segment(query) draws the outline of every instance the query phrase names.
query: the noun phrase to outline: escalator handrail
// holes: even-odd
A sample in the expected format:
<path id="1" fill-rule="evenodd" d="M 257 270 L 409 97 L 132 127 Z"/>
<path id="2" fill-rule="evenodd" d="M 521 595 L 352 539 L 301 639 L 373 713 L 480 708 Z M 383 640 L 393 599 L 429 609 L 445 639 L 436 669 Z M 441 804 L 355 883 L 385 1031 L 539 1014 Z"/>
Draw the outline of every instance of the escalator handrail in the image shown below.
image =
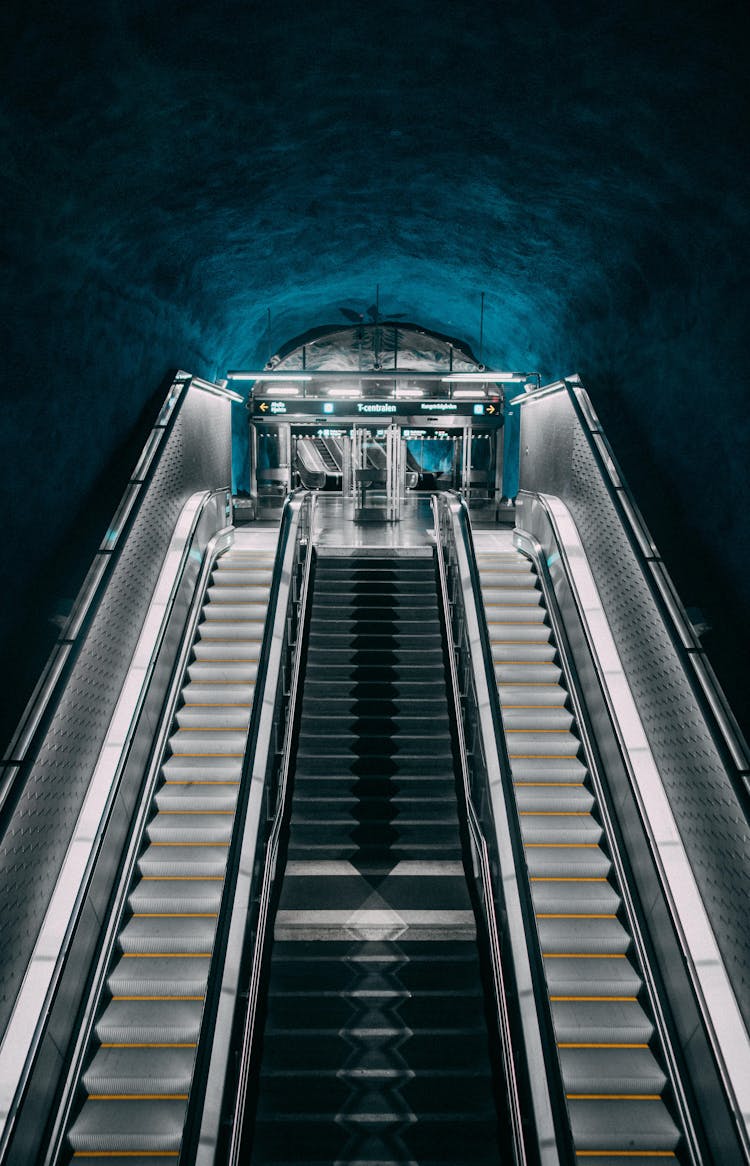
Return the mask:
<path id="1" fill-rule="evenodd" d="M 303 537 L 307 534 L 306 570 L 310 559 L 315 511 L 315 494 L 300 488 L 288 496 L 283 509 L 247 740 L 234 833 L 228 858 L 223 901 L 214 950 L 219 957 L 210 979 L 188 1111 L 183 1153 L 196 1166 L 213 1164 L 220 1139 L 231 1050 L 235 1009 L 252 894 L 255 889 L 255 870 L 263 818 L 263 802 L 268 790 L 266 780 L 274 754 L 274 732 L 284 673 L 284 649 L 294 601 L 294 564 Z"/>
<path id="2" fill-rule="evenodd" d="M 304 631 L 308 610 L 312 557 L 312 536 L 317 496 L 312 494 L 310 502 L 310 532 L 298 603 L 297 632 L 286 712 L 286 720 L 276 803 L 267 845 L 260 891 L 256 930 L 256 940 L 253 948 L 250 978 L 248 987 L 240 1066 L 236 1092 L 228 1159 L 228 1166 L 235 1166 L 239 1161 L 242 1143 L 251 1060 L 255 1045 L 255 1031 L 260 995 L 262 971 L 267 934 L 268 914 L 276 873 L 281 832 L 286 815 L 290 768 L 295 732 L 297 705 L 299 695 Z"/>
<path id="3" fill-rule="evenodd" d="M 453 705 L 466 820 L 479 861 L 480 875 L 484 893 L 480 901 L 483 907 L 490 957 L 497 1023 L 500 1035 L 508 1112 L 511 1120 L 513 1161 L 516 1166 L 526 1166 L 527 1157 L 523 1134 L 523 1122 L 508 1008 L 498 926 L 496 912 L 488 905 L 494 903 L 488 848 L 472 795 L 468 760 L 452 626 L 446 569 L 441 538 L 436 537 L 436 546 L 440 591 L 444 622 L 448 639 L 447 652 L 450 676 L 450 691 Z M 439 530 L 439 514 L 434 494 L 431 501 L 435 520 L 435 530 Z"/>
<path id="4" fill-rule="evenodd" d="M 488 787 L 499 851 L 507 856 L 507 868 L 500 870 L 506 930 L 509 934 L 513 976 L 527 1068 L 526 1085 L 530 1097 L 540 1160 L 543 1164 L 574 1161 L 567 1116 L 561 1094 L 549 1090 L 550 1077 L 560 1076 L 554 1045 L 554 1030 L 541 967 L 533 955 L 538 947 L 533 929 L 533 905 L 527 883 L 517 875 L 525 869 L 525 856 L 512 802 L 512 778 L 483 603 L 467 504 L 461 495 L 451 491 L 432 496 L 436 516 L 444 515 L 452 536 L 459 563 L 459 571 L 469 643 L 469 661 L 476 693 L 478 719 L 483 742 Z M 436 523 L 436 541 L 440 541 L 440 521 Z"/>

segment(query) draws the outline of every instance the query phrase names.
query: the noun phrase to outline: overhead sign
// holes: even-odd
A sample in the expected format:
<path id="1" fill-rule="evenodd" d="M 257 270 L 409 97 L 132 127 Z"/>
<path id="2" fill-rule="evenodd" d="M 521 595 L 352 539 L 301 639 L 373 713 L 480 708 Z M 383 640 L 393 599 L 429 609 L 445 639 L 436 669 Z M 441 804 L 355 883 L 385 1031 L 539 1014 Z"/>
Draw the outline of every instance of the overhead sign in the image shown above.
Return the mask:
<path id="1" fill-rule="evenodd" d="M 346 400 L 300 399 L 294 398 L 276 399 L 272 398 L 252 399 L 252 413 L 254 417 L 299 416 L 333 416 L 340 418 L 386 419 L 398 416 L 465 416 L 488 421 L 500 422 L 502 418 L 501 402 L 444 399 L 436 400 Z"/>

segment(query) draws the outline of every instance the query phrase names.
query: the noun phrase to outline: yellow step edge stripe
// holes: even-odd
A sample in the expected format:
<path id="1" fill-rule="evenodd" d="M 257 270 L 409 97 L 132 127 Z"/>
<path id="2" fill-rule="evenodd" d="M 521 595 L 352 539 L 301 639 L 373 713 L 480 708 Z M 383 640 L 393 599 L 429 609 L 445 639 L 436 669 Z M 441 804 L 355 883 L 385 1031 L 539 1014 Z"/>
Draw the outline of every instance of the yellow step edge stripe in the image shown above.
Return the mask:
<path id="1" fill-rule="evenodd" d="M 555 782 L 514 780 L 512 785 L 524 788 L 530 787 L 551 788 L 584 788 L 584 784 L 583 780 L 579 782 Z"/>
<path id="2" fill-rule="evenodd" d="M 560 952 L 562 953 L 543 952 L 543 959 L 620 959 L 624 960 L 628 957 L 622 953 L 596 953 L 574 952 Z"/>
<path id="3" fill-rule="evenodd" d="M 188 912 L 134 912 L 131 917 L 134 918 L 218 918 L 218 912 L 208 912 L 204 913 Z"/>
<path id="4" fill-rule="evenodd" d="M 542 913 L 536 912 L 536 918 L 545 919 L 615 919 L 618 917 L 614 914 L 586 913 Z"/>
<path id="5" fill-rule="evenodd" d="M 526 811 L 519 811 L 519 816 L 537 816 L 568 817 L 572 816 L 581 817 L 591 817 L 590 811 L 564 811 L 550 810 L 546 811 L 540 810 L 528 810 Z M 178 811 L 159 811 L 161 812 L 176 812 Z"/>
<path id="6" fill-rule="evenodd" d="M 672 1151 L 657 1150 L 653 1151 L 647 1150 L 576 1150 L 576 1157 L 628 1158 L 638 1158 L 642 1157 L 649 1158 L 676 1159 L 676 1154 Z"/>
<path id="7" fill-rule="evenodd" d="M 137 958 L 139 959 L 146 958 L 211 958 L 212 952 L 122 952 L 122 958 Z"/>
<path id="8" fill-rule="evenodd" d="M 181 816 L 194 815 L 210 816 L 225 815 L 234 816 L 235 810 L 204 809 L 198 810 L 167 810 L 158 808 L 158 816 L 172 816 L 177 815 Z"/>
<path id="9" fill-rule="evenodd" d="M 527 728 L 509 728 L 505 730 L 506 735 L 514 734 L 531 733 L 539 733 L 565 735 L 572 735 L 569 729 Z"/>
<path id="10" fill-rule="evenodd" d="M 187 779 L 176 780 L 178 779 L 165 780 L 164 785 L 175 786 L 180 785 L 191 786 L 195 785 L 206 786 L 227 786 L 236 787 L 241 783 L 237 780 L 198 780 L 185 778 Z"/>
<path id="11" fill-rule="evenodd" d="M 637 996 L 608 995 L 596 996 L 594 995 L 549 995 L 550 1002 L 600 1002 L 604 1003 L 613 1002 L 626 1002 L 637 1003 Z"/>
<path id="12" fill-rule="evenodd" d="M 532 760 L 536 761 L 545 760 L 574 761 L 578 760 L 577 754 L 569 755 L 522 754 L 509 753 L 509 760 L 513 761 L 518 760 Z M 180 756 L 187 756 L 184 753 Z"/>
<path id="13" fill-rule="evenodd" d="M 661 1095 L 657 1094 L 588 1094 L 566 1093 L 566 1099 L 587 1100 L 612 1100 L 661 1101 Z"/>
<path id="14" fill-rule="evenodd" d="M 95 1151 L 74 1151 L 73 1158 L 119 1158 L 152 1157 L 178 1159 L 180 1151 L 145 1150 L 129 1151 L 93 1150 Z"/>
<path id="15" fill-rule="evenodd" d="M 173 751 L 172 757 L 179 759 L 184 758 L 206 758 L 210 757 L 214 758 L 233 759 L 243 759 L 244 753 L 191 753 Z"/>
<path id="16" fill-rule="evenodd" d="M 188 1094 L 168 1094 L 88 1094 L 88 1100 L 95 1101 L 119 1101 L 142 1100 L 187 1100 Z"/>
<path id="17" fill-rule="evenodd" d="M 600 849 L 599 844 L 595 843 L 573 842 L 524 842 L 525 848 L 565 848 L 588 849 Z"/>
<path id="18" fill-rule="evenodd" d="M 252 704 L 230 703 L 221 704 L 217 703 L 209 703 L 187 702 L 181 707 L 186 708 L 239 708 L 248 709 L 252 708 Z"/>
<path id="19" fill-rule="evenodd" d="M 564 1048 L 623 1049 L 648 1049 L 649 1045 L 644 1042 L 557 1042 L 557 1048 Z"/>
<path id="20" fill-rule="evenodd" d="M 154 876 L 142 875 L 140 881 L 217 881 L 224 882 L 224 876 L 196 875 L 191 876 L 171 875 Z"/>
<path id="21" fill-rule="evenodd" d="M 205 994 L 202 995 L 112 995 L 112 1001 L 126 1001 L 130 1002 L 143 1001 L 205 1001 Z"/>
<path id="22" fill-rule="evenodd" d="M 597 883 L 608 883 L 608 879 L 603 876 L 530 876 L 530 882 L 554 882 Z"/>
<path id="23" fill-rule="evenodd" d="M 197 1042 L 100 1042 L 100 1048 L 197 1048 Z"/>
<path id="24" fill-rule="evenodd" d="M 177 731 L 178 733 L 199 732 L 244 732 L 243 727 L 221 726 L 211 726 L 180 726 Z"/>
<path id="25" fill-rule="evenodd" d="M 152 847 L 229 847 L 229 842 L 151 842 Z"/>

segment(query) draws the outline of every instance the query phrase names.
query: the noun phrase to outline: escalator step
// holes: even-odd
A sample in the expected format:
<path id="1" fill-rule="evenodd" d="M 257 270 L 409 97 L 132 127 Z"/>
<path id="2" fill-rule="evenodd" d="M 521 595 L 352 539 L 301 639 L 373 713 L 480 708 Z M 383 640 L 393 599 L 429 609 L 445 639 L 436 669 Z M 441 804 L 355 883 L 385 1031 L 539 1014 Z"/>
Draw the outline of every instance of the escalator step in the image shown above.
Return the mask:
<path id="1" fill-rule="evenodd" d="M 156 913 L 145 913 L 131 919 L 120 933 L 118 939 L 120 950 L 129 954 L 162 952 L 166 953 L 183 952 L 205 952 L 212 949 L 216 924 L 216 915 L 206 912 L 167 917 Z"/>
<path id="2" fill-rule="evenodd" d="M 100 1048 L 83 1076 L 83 1086 L 91 1096 L 112 1095 L 123 1097 L 145 1094 L 173 1095 L 188 1093 L 191 1084 L 195 1052 L 195 1048 Z"/>
<path id="3" fill-rule="evenodd" d="M 148 1043 L 153 1044 L 194 1044 L 198 1039 L 203 1008 L 202 1001 L 180 999 L 174 1000 L 114 1000 L 109 1003 L 103 1015 L 96 1024 L 96 1034 L 100 1042 L 120 1044 Z"/>
<path id="4" fill-rule="evenodd" d="M 603 837 L 602 827 L 589 812 L 569 811 L 558 813 L 534 810 L 521 812 L 520 820 L 523 838 L 526 845 L 547 843 L 560 845 L 580 843 L 585 844 L 599 843 Z"/>
<path id="5" fill-rule="evenodd" d="M 142 1151 L 146 1154 L 180 1150 L 186 1105 L 186 1100 L 168 1100 L 162 1098 L 142 1100 L 88 1101 L 68 1134 L 69 1143 L 75 1152 L 107 1151 L 112 1152 Z"/>
<path id="6" fill-rule="evenodd" d="M 579 1151 L 606 1151 L 633 1152 L 675 1151 L 679 1143 L 680 1135 L 664 1104 L 657 1100 L 634 1100 L 625 1097 L 616 1100 L 602 1099 L 569 1099 L 568 1104 L 575 1144 Z"/>
<path id="7" fill-rule="evenodd" d="M 574 784 L 570 786 L 551 785 L 547 786 L 516 786 L 516 800 L 520 813 L 544 812 L 549 814 L 567 812 L 588 813 L 594 805 L 594 799 L 589 789 L 582 785 Z"/>
<path id="8" fill-rule="evenodd" d="M 560 1044 L 593 1043 L 650 1043 L 655 1028 L 637 1001 L 580 1001 L 560 1001 L 551 1005 L 557 1040 Z"/>
<path id="9" fill-rule="evenodd" d="M 642 987 L 640 977 L 626 958 L 607 957 L 595 958 L 579 958 L 559 956 L 554 958 L 547 956 L 545 960 L 545 969 L 551 998 L 614 997 L 637 997 Z"/>
<path id="10" fill-rule="evenodd" d="M 236 786 L 225 786 L 172 784 L 162 786 L 156 794 L 155 802 L 158 809 L 171 812 L 175 811 L 180 812 L 233 813 L 236 807 L 237 791 Z"/>
<path id="11" fill-rule="evenodd" d="M 152 957 L 133 956 L 121 958 L 112 970 L 108 978 L 108 986 L 112 995 L 118 997 L 142 997 L 159 996 L 167 998 L 204 996 L 208 976 L 209 960 L 206 956 L 193 955 L 187 956 L 179 955 L 160 957 L 156 955 Z"/>
<path id="12" fill-rule="evenodd" d="M 559 953 L 579 951 L 601 954 L 627 954 L 631 946 L 631 936 L 617 919 L 596 917 L 590 918 L 572 917 L 565 919 L 537 919 L 541 948 L 544 953 Z"/>
<path id="13" fill-rule="evenodd" d="M 208 877 L 223 876 L 227 859 L 227 848 L 213 845 L 200 846 L 151 844 L 138 861 L 138 869 L 143 876 L 167 878 L 188 877 L 204 879 Z"/>
<path id="14" fill-rule="evenodd" d="M 192 913 L 203 914 L 217 912 L 221 901 L 223 874 L 217 877 L 202 878 L 195 876 L 170 878 L 166 877 L 145 878 L 136 883 L 128 898 L 129 909 L 135 913 Z"/>
<path id="15" fill-rule="evenodd" d="M 579 1094 L 627 1094 L 648 1095 L 661 1094 L 666 1087 L 667 1077 L 648 1048 L 615 1048 L 560 1049 L 559 1052 L 565 1088 L 568 1093 Z"/>
<path id="16" fill-rule="evenodd" d="M 566 913 L 591 914 L 616 914 L 619 909 L 621 901 L 617 892 L 604 877 L 591 881 L 584 879 L 575 880 L 566 875 L 557 880 L 553 879 L 532 882 L 532 889 L 535 911 L 539 914 L 562 914 Z"/>

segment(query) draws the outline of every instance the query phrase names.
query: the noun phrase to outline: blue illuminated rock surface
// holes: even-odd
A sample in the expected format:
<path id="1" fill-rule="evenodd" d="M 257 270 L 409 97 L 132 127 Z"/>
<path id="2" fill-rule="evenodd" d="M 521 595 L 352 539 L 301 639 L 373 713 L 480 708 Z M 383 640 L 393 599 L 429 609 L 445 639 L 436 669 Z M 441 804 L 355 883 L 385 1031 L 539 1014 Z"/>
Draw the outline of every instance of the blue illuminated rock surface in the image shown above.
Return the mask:
<path id="1" fill-rule="evenodd" d="M 742 695 L 732 611 L 748 622 L 748 334 L 747 19 L 738 3 L 605 4 L 564 0 L 346 3 L 238 2 L 55 4 L 10 0 L 3 13 L 5 51 L 2 448 L 3 641 L 29 621 L 45 621 L 76 584 L 138 446 L 139 420 L 170 365 L 211 376 L 267 358 L 265 312 L 271 307 L 274 346 L 314 325 L 341 322 L 340 307 L 366 309 L 379 282 L 383 308 L 477 344 L 480 291 L 487 291 L 483 358 L 495 366 L 539 368 L 546 380 L 577 370 L 583 377 L 686 602 L 699 604 L 714 623 L 713 654 L 737 704 Z M 119 473 L 107 475 L 108 460 L 120 450 Z"/>

